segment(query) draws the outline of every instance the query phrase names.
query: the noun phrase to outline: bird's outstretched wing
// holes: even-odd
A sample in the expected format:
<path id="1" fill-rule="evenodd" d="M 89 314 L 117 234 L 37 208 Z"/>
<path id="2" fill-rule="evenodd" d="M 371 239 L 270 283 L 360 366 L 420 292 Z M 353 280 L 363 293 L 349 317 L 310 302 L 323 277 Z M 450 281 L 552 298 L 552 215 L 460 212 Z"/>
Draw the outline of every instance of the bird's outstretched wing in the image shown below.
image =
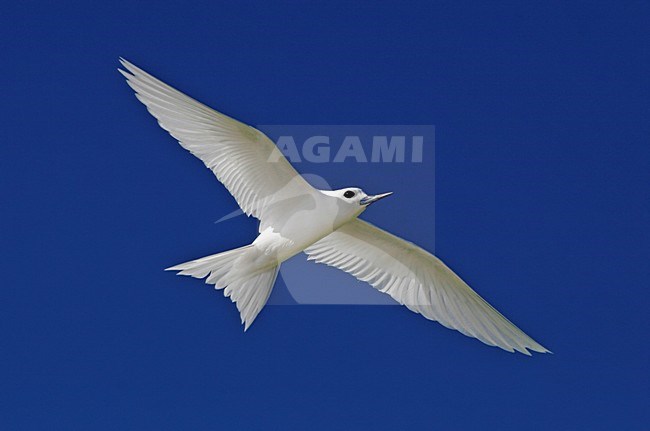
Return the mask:
<path id="1" fill-rule="evenodd" d="M 529 355 L 529 350 L 544 353 L 549 351 L 524 333 L 486 302 L 441 261 L 423 249 L 360 219 L 355 219 L 314 244 L 305 250 L 311 260 L 341 269 L 392 297 L 401 304 L 431 320 L 437 321 L 449 328 L 455 329 L 468 336 L 474 337 L 485 343 L 511 352 L 516 351 Z"/>
<path id="2" fill-rule="evenodd" d="M 290 199 L 315 193 L 315 191 L 290 164 L 271 140 L 260 131 L 216 111 L 169 86 L 124 59 L 119 59 L 126 71 L 120 69 L 138 98 L 158 121 L 161 127 L 169 132 L 182 146 L 200 159 L 228 189 L 244 212 L 261 220 L 263 226 L 273 222 L 273 218 L 280 217 L 282 203 Z"/>

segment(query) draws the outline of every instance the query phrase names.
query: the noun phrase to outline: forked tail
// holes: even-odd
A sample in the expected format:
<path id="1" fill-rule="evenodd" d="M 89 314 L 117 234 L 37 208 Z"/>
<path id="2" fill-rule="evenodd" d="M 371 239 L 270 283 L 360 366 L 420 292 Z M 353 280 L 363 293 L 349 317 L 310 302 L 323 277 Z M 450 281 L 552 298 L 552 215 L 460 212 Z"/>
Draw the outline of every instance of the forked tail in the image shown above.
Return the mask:
<path id="1" fill-rule="evenodd" d="M 250 245 L 176 265 L 165 270 L 178 271 L 178 275 L 186 275 L 198 278 L 206 278 L 206 283 L 215 285 L 215 289 L 224 289 L 224 295 L 234 301 L 240 313 L 242 323 L 246 332 L 268 300 L 277 276 L 280 265 L 258 269 L 252 264 L 249 254 L 253 251 Z"/>

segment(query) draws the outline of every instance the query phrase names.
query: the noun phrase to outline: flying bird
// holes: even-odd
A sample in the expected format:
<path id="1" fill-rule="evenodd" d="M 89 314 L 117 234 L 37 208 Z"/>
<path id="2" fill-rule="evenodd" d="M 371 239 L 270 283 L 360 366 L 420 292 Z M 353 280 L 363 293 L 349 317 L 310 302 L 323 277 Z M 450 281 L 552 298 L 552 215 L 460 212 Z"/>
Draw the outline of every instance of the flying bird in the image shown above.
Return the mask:
<path id="1" fill-rule="evenodd" d="M 237 304 L 244 330 L 248 329 L 268 300 L 282 262 L 301 252 L 305 252 L 310 260 L 338 268 L 384 292 L 412 311 L 489 345 L 530 355 L 530 351 L 543 353 L 550 352 L 518 328 L 484 300 L 438 258 L 414 244 L 385 231 L 359 218 L 368 206 L 390 195 L 386 193 L 369 195 L 356 186 L 335 190 L 319 190 L 311 186 L 291 165 L 271 140 L 260 131 L 214 110 L 171 87 L 124 59 L 119 59 L 125 70 L 119 69 L 138 98 L 165 129 L 186 149 L 204 162 L 231 194 L 245 213 L 260 220 L 259 235 L 251 244 L 174 266 L 167 269 L 196 278 L 204 278 Z"/>

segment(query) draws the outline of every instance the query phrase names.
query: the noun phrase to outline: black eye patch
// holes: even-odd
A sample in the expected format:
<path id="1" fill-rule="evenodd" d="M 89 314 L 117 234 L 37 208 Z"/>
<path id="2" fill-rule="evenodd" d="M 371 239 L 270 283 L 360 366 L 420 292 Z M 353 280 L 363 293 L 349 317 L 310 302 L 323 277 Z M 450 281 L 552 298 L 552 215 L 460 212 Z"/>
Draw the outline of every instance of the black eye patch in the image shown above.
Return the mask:
<path id="1" fill-rule="evenodd" d="M 355 196 L 355 192 L 349 190 L 345 192 L 344 195 L 345 198 L 351 198 Z"/>

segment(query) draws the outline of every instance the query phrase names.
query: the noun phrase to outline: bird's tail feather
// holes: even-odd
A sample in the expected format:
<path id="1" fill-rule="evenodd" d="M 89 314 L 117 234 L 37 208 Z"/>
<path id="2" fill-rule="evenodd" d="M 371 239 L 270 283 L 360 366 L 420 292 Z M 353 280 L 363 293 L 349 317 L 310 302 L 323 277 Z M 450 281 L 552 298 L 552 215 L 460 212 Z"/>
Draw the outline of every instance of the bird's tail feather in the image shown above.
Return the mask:
<path id="1" fill-rule="evenodd" d="M 248 245 L 243 247 L 180 264 L 165 270 L 178 271 L 178 275 L 186 275 L 198 278 L 207 278 L 205 283 L 214 284 L 216 289 L 224 289 L 224 295 L 234 301 L 240 313 L 242 323 L 246 332 L 268 300 L 277 276 L 280 265 L 247 271 L 242 270 L 246 263 L 246 252 L 252 247 Z"/>

